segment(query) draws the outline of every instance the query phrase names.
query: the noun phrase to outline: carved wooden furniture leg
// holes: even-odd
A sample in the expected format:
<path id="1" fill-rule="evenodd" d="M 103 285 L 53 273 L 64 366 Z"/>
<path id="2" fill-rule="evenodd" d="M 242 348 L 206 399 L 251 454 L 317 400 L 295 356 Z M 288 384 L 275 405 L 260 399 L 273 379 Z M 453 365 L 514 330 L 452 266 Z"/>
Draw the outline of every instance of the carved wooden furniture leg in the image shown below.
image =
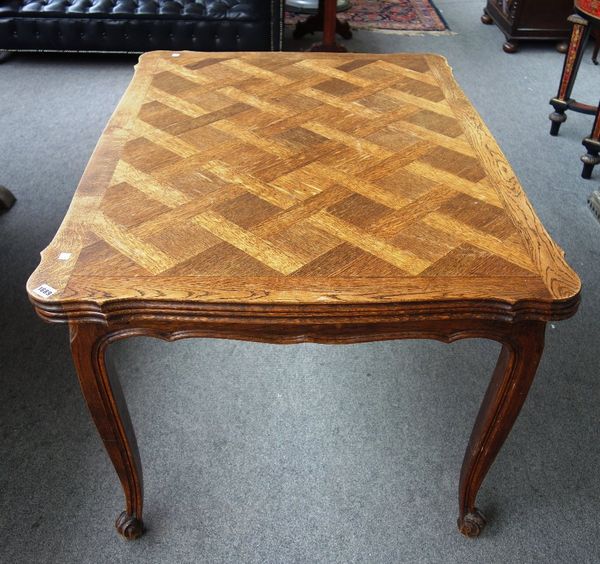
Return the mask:
<path id="1" fill-rule="evenodd" d="M 127 539 L 135 539 L 143 534 L 142 510 L 143 506 L 143 484 L 141 464 L 136 439 L 127 407 L 118 378 L 112 366 L 107 366 L 106 350 L 111 338 L 106 326 L 98 323 L 70 323 L 70 330 L 72 354 L 83 394 L 94 421 L 123 487 L 127 507 L 117 518 L 115 525 L 119 533 Z"/>
<path id="2" fill-rule="evenodd" d="M 0 185 L 0 210 L 6 210 L 12 207 L 16 200 L 15 196 L 5 187 Z"/>
<path id="3" fill-rule="evenodd" d="M 561 124 L 566 121 L 567 117 L 565 113 L 569 106 L 570 98 L 584 50 L 590 32 L 590 28 L 587 21 L 579 15 L 572 15 L 567 19 L 574 24 L 562 72 L 559 89 L 556 97 L 551 99 L 550 103 L 554 108 L 555 111 L 550 114 L 549 118 L 552 122 L 550 134 L 554 136 L 558 135 Z"/>
<path id="4" fill-rule="evenodd" d="M 305 20 L 297 23 L 293 33 L 294 39 L 299 39 L 308 34 L 312 34 L 316 31 L 323 31 L 324 27 L 323 18 L 323 14 L 320 10 L 318 13 L 310 16 Z M 336 16 L 335 21 L 335 33 L 346 39 L 352 39 L 352 32 L 348 22 L 339 20 Z"/>
<path id="5" fill-rule="evenodd" d="M 600 164 L 600 104 L 596 111 L 596 115 L 590 136 L 583 139 L 582 143 L 587 150 L 587 153 L 581 156 L 581 160 L 584 164 L 581 176 L 585 179 L 590 179 L 595 165 Z"/>
<path id="6" fill-rule="evenodd" d="M 313 45 L 310 49 L 310 51 L 321 52 L 347 52 L 346 48 L 336 43 L 336 35 L 338 23 L 336 15 L 336 4 L 335 0 L 321 0 L 320 5 L 320 11 L 323 15 L 323 31 L 322 42 Z"/>
<path id="7" fill-rule="evenodd" d="M 320 0 L 318 13 L 309 17 L 303 22 L 299 22 L 296 26 L 293 35 L 294 39 L 299 39 L 308 33 L 312 33 L 316 31 L 323 31 L 323 37 L 321 42 L 313 45 L 309 51 L 334 52 L 347 52 L 346 48 L 336 43 L 336 33 L 349 40 L 352 36 L 349 24 L 338 20 L 336 16 L 337 4 L 335 0 Z"/>
<path id="8" fill-rule="evenodd" d="M 518 415 L 533 381 L 540 358 L 543 351 L 545 326 L 545 322 L 527 322 L 518 326 L 514 332 L 502 338 L 503 345 L 498 362 L 480 408 L 469 442 L 462 465 L 459 490 L 459 512 L 458 525 L 460 533 L 469 537 L 478 537 L 486 523 L 485 516 L 474 506 L 478 491 L 487 473 L 510 431 Z"/>

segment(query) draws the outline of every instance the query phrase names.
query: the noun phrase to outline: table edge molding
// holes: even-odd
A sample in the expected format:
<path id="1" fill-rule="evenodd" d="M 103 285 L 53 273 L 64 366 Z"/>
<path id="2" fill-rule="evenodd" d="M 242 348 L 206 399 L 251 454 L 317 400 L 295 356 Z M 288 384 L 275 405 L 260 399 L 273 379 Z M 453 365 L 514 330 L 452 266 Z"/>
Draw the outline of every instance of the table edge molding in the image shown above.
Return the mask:
<path id="1" fill-rule="evenodd" d="M 45 321 L 59 323 L 82 323 L 86 322 L 108 324 L 126 322 L 132 326 L 153 321 L 180 323 L 197 323 L 199 327 L 224 323 L 247 324 L 260 324 L 277 327 L 309 325 L 313 327 L 337 325 L 341 326 L 359 323 L 375 326 L 379 323 L 404 323 L 414 320 L 438 321 L 443 320 L 478 319 L 512 323 L 526 320 L 555 321 L 572 317 L 578 309 L 580 298 L 578 294 L 566 300 L 540 301 L 523 300 L 513 303 L 496 300 L 449 300 L 433 302 L 422 301 L 378 304 L 258 304 L 178 302 L 137 300 L 112 301 L 99 305 L 90 301 L 65 304 L 45 302 L 29 296 L 36 312 Z"/>
<path id="2" fill-rule="evenodd" d="M 445 79 L 439 82 L 453 111 L 467 123 L 464 128 L 487 170 L 492 176 L 498 162 L 509 167 L 498 171 L 498 180 L 510 187 L 510 195 L 501 190 L 496 190 L 508 209 L 520 216 L 521 221 L 516 224 L 537 267 L 541 283 L 547 287 L 548 298 L 539 297 L 510 300 L 511 296 L 500 295 L 488 300 L 484 298 L 454 296 L 451 301 L 438 297 L 429 303 L 414 301 L 397 302 L 391 301 L 381 305 L 381 311 L 391 314 L 424 315 L 434 318 L 441 315 L 461 316 L 466 308 L 473 308 L 473 316 L 506 319 L 533 319 L 546 321 L 568 318 L 576 312 L 581 288 L 580 279 L 564 260 L 564 251 L 553 241 L 538 218 L 507 160 L 479 114 L 460 88 L 445 57 L 430 53 L 419 53 L 430 62 L 437 61 L 443 64 L 430 64 L 432 72 Z M 61 249 L 64 241 L 79 241 L 85 226 L 75 221 L 70 225 L 68 219 L 76 212 L 73 199 L 62 223 L 52 241 L 41 253 L 41 259 L 27 285 L 29 296 L 38 314 L 47 321 L 66 322 L 74 319 L 103 323 L 128 315 L 140 318 L 155 316 L 165 319 L 201 315 L 217 309 L 217 305 L 200 300 L 171 302 L 152 299 L 140 300 L 125 296 L 120 300 L 107 299 L 89 300 L 85 298 L 59 302 L 60 295 L 68 285 L 72 272 L 59 275 L 63 266 L 52 263 L 51 255 Z M 139 74 L 141 66 L 154 69 L 166 52 L 154 52 L 141 58 L 136 68 L 137 81 L 132 80 L 114 112 L 90 159 L 78 187 L 87 186 L 85 195 L 92 194 L 104 185 L 108 169 L 101 175 L 93 175 L 90 164 L 96 159 L 102 159 L 120 149 L 137 104 L 125 103 L 132 95 L 141 100 L 149 86 L 150 72 L 141 83 Z M 52 302 L 37 299 L 31 290 L 46 280 L 39 278 L 45 265 L 50 272 L 56 272 L 58 280 L 50 282 L 59 292 Z M 225 303 L 232 318 L 242 318 L 239 313 L 255 306 L 250 302 L 241 301 L 229 304 Z M 351 304 L 322 304 L 329 308 L 349 307 L 347 315 L 360 315 L 361 298 Z M 293 306 L 281 302 L 274 304 L 264 304 L 264 310 L 273 319 L 281 307 L 293 312 Z M 368 57 L 381 55 L 363 54 Z M 539 240 L 532 238 L 533 232 Z"/>

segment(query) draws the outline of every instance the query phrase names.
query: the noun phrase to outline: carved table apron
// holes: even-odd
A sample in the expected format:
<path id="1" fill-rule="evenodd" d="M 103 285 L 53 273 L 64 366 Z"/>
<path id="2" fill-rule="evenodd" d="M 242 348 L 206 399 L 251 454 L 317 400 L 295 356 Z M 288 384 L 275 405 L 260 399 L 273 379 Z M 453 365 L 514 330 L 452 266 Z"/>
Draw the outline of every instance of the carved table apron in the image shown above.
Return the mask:
<path id="1" fill-rule="evenodd" d="M 503 346 L 473 429 L 460 474 L 458 527 L 465 536 L 478 536 L 486 521 L 475 505 L 476 494 L 523 405 L 543 350 L 545 323 L 574 315 L 579 301 L 580 282 L 534 213 L 510 167 L 483 122 L 455 82 L 444 58 L 433 55 L 387 55 L 304 53 L 228 53 L 156 52 L 142 55 L 133 80 L 100 139 L 63 222 L 26 287 L 37 312 L 44 320 L 69 323 L 73 358 L 85 399 L 124 489 L 126 505 L 115 526 L 128 539 L 142 535 L 142 471 L 135 437 L 120 385 L 105 356 L 109 343 L 140 334 L 171 340 L 187 337 L 214 337 L 274 343 L 312 342 L 335 344 L 423 337 L 448 342 L 465 338 L 489 338 Z"/>

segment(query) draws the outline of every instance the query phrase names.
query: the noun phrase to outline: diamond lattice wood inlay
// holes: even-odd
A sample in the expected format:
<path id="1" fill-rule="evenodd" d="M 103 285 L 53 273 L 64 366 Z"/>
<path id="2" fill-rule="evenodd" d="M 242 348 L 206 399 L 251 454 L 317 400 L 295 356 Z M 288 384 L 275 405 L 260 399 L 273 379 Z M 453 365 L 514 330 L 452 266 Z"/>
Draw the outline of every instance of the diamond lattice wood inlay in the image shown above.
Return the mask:
<path id="1" fill-rule="evenodd" d="M 81 181 L 62 226 L 27 284 L 36 312 L 47 320 L 69 323 L 72 354 L 83 394 L 124 490 L 126 505 L 115 524 L 119 533 L 130 540 L 144 533 L 142 470 L 135 435 L 117 374 L 106 365 L 105 354 L 110 343 L 133 336 L 150 336 L 170 340 L 192 337 L 238 339 L 274 343 L 309 342 L 339 344 L 391 339 L 430 338 L 448 342 L 466 338 L 490 338 L 503 346 L 471 435 L 460 474 L 458 528 L 465 536 L 479 536 L 487 521 L 475 504 L 477 493 L 524 403 L 542 353 L 546 321 L 573 316 L 579 303 L 579 280 L 541 225 L 490 133 L 456 84 L 444 59 L 433 55 L 381 55 L 282 53 L 232 53 L 214 54 L 154 52 L 143 56 L 133 81 L 102 136 Z"/>
<path id="2" fill-rule="evenodd" d="M 579 281 L 538 222 L 507 163 L 483 123 L 454 82 L 444 59 L 430 55 L 384 55 L 273 53 L 211 54 L 158 52 L 143 56 L 134 80 L 106 130 L 84 175 L 64 224 L 30 282 L 30 289 L 44 283 L 58 291 L 46 300 L 66 303 L 92 299 L 95 303 L 131 298 L 242 302 L 358 302 L 432 299 L 482 298 L 509 301 L 566 299 L 578 291 Z M 60 252 L 72 253 L 68 261 L 55 260 Z"/>

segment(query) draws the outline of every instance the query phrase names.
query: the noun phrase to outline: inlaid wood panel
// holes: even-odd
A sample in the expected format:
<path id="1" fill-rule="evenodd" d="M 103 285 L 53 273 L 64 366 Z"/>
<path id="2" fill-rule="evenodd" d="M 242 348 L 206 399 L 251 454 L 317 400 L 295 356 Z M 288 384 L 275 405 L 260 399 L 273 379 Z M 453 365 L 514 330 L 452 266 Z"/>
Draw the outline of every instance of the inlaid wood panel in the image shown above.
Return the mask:
<path id="1" fill-rule="evenodd" d="M 558 315 L 551 308 L 576 301 L 580 282 L 539 222 L 509 166 L 486 127 L 454 81 L 444 58 L 432 55 L 372 55 L 313 53 L 183 53 L 155 52 L 142 56 L 134 79 L 101 138 L 77 190 L 67 217 L 28 284 L 29 294 L 40 310 L 56 311 L 58 305 L 72 317 L 88 308 L 140 299 L 167 302 L 255 304 L 334 304 L 434 302 L 473 299 L 509 304 L 534 303 L 547 308 L 546 318 Z M 56 292 L 44 297 L 34 290 L 44 284 Z"/>

